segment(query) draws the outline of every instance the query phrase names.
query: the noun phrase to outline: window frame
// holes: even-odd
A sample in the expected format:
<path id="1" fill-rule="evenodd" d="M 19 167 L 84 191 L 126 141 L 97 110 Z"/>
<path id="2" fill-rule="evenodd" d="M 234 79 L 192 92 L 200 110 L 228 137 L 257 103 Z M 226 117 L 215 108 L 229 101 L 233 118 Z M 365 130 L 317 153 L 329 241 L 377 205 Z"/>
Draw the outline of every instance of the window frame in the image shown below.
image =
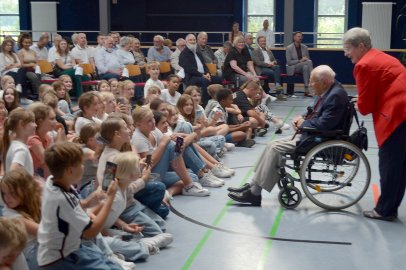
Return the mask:
<path id="1" fill-rule="evenodd" d="M 2 26 L 0 33 L 0 41 L 2 42 L 4 38 L 4 37 L 9 35 L 14 37 L 15 35 L 15 33 L 19 33 L 20 31 L 20 25 L 17 26 L 19 27 L 13 32 L 12 31 L 14 30 L 4 30 L 4 26 Z M 4 13 L 4 12 L 0 10 L 0 18 L 9 17 L 17 17 L 19 23 L 20 24 L 20 14 L 18 13 Z M 19 11 L 19 4 L 20 4 L 18 0 L 15 0 L 18 9 Z M 8 31 L 6 32 L 3 31 Z"/>
<path id="2" fill-rule="evenodd" d="M 319 15 L 319 2 L 323 0 L 317 0 L 315 1 L 315 5 L 314 36 L 313 38 L 314 42 L 314 47 L 317 48 L 340 48 L 343 46 L 340 44 L 335 44 L 321 43 L 320 45 L 320 41 L 341 40 L 341 38 L 337 38 L 333 37 L 332 38 L 324 37 L 320 38 L 319 35 L 318 29 L 319 23 L 319 18 L 344 18 L 343 32 L 341 33 L 327 33 L 325 34 L 340 35 L 344 35 L 345 32 L 348 26 L 348 10 L 349 0 L 344 0 L 344 15 L 327 15 L 325 14 Z M 324 34 L 326 33 L 321 33 Z"/>
<path id="3" fill-rule="evenodd" d="M 244 21 L 245 29 L 246 29 L 245 33 L 251 33 L 254 37 L 254 44 L 256 44 L 256 35 L 258 31 L 262 29 L 263 28 L 258 29 L 254 32 L 250 32 L 248 31 L 249 27 L 248 25 L 249 17 L 256 18 L 264 17 L 264 19 L 272 20 L 273 24 L 273 28 L 269 28 L 274 32 L 275 32 L 275 21 L 276 13 L 275 15 L 276 4 L 276 0 L 265 0 L 268 1 L 273 1 L 273 7 L 272 14 L 260 13 L 262 14 L 254 14 L 250 15 L 249 13 L 248 6 L 248 1 L 253 1 L 251 0 L 245 0 L 244 2 L 245 10 L 244 14 L 245 16 Z M 256 0 L 259 2 L 264 2 L 264 0 Z M 261 26 L 262 28 L 262 23 Z"/>

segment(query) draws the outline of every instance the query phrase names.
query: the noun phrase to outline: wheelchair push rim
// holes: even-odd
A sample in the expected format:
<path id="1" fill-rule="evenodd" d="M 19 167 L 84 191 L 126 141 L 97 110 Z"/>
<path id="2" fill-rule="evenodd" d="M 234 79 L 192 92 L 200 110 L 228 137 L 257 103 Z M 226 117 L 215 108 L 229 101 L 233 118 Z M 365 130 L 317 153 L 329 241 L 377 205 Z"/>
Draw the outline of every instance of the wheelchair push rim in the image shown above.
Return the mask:
<path id="1" fill-rule="evenodd" d="M 329 210 L 337 210 L 346 208 L 351 206 L 358 202 L 365 194 L 369 186 L 371 175 L 369 162 L 363 152 L 357 147 L 349 142 L 337 140 L 322 143 L 311 149 L 307 154 L 301 165 L 299 174 L 303 191 L 309 199 L 319 207 Z"/>

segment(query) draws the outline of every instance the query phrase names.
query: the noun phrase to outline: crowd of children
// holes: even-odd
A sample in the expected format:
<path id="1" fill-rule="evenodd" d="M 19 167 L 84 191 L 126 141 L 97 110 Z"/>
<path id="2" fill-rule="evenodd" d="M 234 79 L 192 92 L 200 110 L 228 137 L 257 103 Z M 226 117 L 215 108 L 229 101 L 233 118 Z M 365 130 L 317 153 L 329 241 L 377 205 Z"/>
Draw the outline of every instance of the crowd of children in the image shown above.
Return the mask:
<path id="1" fill-rule="evenodd" d="M 270 113 L 270 99 L 256 82 L 248 82 L 235 94 L 221 85 L 211 85 L 208 89 L 211 99 L 205 109 L 201 105 L 201 95 L 199 87 L 189 86 L 180 93 L 181 79 L 175 75 L 168 76 L 165 82 L 159 80 L 159 62 L 151 62 L 146 65 L 147 73 L 150 77 L 144 88 L 144 105 L 139 106 L 135 99 L 134 83 L 129 80 L 119 81 L 115 79 L 99 82 L 97 90 L 81 94 L 75 107 L 68 94 L 72 91 L 72 78 L 64 74 L 51 85 L 40 85 L 39 90 L 39 101 L 24 108 L 19 104 L 19 96 L 12 77 L 4 75 L 1 80 L 3 95 L 0 104 L 2 179 L 0 183 L 1 198 L 0 239 L 0 269 L 134 269 L 134 262 L 147 259 L 150 255 L 154 255 L 174 241 L 173 235 L 166 232 L 166 218 L 169 213 L 169 201 L 176 195 L 203 197 L 210 196 L 210 188 L 221 188 L 225 182 L 223 178 L 232 177 L 236 172 L 221 162 L 223 155 L 237 147 L 254 147 L 256 136 L 264 136 L 269 126 L 274 124 L 276 129 L 285 128 L 281 119 Z M 107 162 L 116 164 L 115 179 L 103 190 Z"/>

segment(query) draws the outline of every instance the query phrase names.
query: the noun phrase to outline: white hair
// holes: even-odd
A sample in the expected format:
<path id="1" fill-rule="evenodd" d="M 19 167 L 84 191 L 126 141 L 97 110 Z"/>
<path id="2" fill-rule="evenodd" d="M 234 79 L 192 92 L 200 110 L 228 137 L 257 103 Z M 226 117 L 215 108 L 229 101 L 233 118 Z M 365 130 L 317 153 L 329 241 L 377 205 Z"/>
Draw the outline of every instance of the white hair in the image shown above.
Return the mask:
<path id="1" fill-rule="evenodd" d="M 316 67 L 312 70 L 313 77 L 314 76 L 319 81 L 321 81 L 331 84 L 334 82 L 336 74 L 329 65 L 320 65 Z"/>
<path id="2" fill-rule="evenodd" d="M 372 44 L 369 31 L 365 29 L 358 27 L 354 27 L 356 28 L 352 28 L 345 33 L 343 37 L 343 43 L 352 45 L 354 47 L 358 47 L 362 42 L 367 50 L 368 50 L 372 48 Z"/>

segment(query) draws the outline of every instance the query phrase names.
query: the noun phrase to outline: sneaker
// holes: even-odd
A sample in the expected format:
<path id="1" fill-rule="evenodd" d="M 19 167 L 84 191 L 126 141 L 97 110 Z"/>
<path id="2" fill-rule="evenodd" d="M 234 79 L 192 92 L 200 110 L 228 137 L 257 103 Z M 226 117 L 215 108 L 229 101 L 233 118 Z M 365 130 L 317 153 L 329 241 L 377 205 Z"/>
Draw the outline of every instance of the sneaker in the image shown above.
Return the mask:
<path id="1" fill-rule="evenodd" d="M 242 147 L 251 148 L 256 143 L 255 140 L 251 139 L 247 139 L 247 140 L 242 141 L 237 144 L 238 147 Z"/>
<path id="2" fill-rule="evenodd" d="M 152 237 L 146 237 L 148 238 L 143 238 L 142 241 L 147 247 L 149 252 L 149 255 L 154 255 L 159 253 L 160 251 L 159 247 L 156 245 L 156 241 L 152 240 L 151 241 Z"/>
<path id="3" fill-rule="evenodd" d="M 274 91 L 278 93 L 284 90 L 284 89 L 280 84 L 278 87 L 277 85 L 274 89 Z"/>
<path id="4" fill-rule="evenodd" d="M 226 169 L 221 165 L 220 164 L 222 163 L 217 163 L 211 170 L 212 174 L 217 177 L 224 178 L 228 178 L 232 176 L 233 174 L 233 173 Z"/>
<path id="5" fill-rule="evenodd" d="M 206 173 L 199 179 L 199 183 L 204 187 L 221 187 L 223 184 L 220 182 L 213 179 L 209 173 Z"/>
<path id="6" fill-rule="evenodd" d="M 167 247 L 167 246 L 173 242 L 173 238 L 172 234 L 166 233 L 162 233 L 151 237 L 143 238 L 143 242 L 148 245 L 149 244 L 150 244 L 160 249 Z"/>
<path id="7" fill-rule="evenodd" d="M 214 173 L 210 170 L 206 173 L 208 176 L 212 181 L 220 183 L 222 185 L 226 184 L 225 183 L 225 181 L 223 179 L 219 178 L 213 174 Z"/>
<path id="8" fill-rule="evenodd" d="M 189 196 L 195 196 L 199 197 L 208 196 L 210 195 L 210 191 L 206 189 L 202 188 L 202 186 L 198 183 L 194 182 L 188 187 L 184 187 L 182 190 L 182 195 Z"/>
<path id="9" fill-rule="evenodd" d="M 18 93 L 22 93 L 22 88 L 21 84 L 17 84 L 16 86 L 16 90 Z"/>
<path id="10" fill-rule="evenodd" d="M 228 151 L 230 151 L 234 149 L 235 148 L 235 144 L 231 143 L 225 143 L 224 146 L 227 150 Z"/>
<path id="11" fill-rule="evenodd" d="M 230 172 L 231 173 L 233 174 L 231 175 L 235 175 L 235 169 L 232 169 L 226 166 L 222 163 L 219 163 L 220 168 L 221 168 L 225 170 Z"/>
<path id="12" fill-rule="evenodd" d="M 222 158 L 224 156 L 225 152 L 222 148 L 221 150 L 217 152 L 217 156 L 220 158 Z"/>
<path id="13" fill-rule="evenodd" d="M 261 137 L 265 136 L 265 135 L 267 132 L 268 131 L 264 128 L 258 128 L 254 129 L 254 131 L 255 135 Z"/>
<path id="14" fill-rule="evenodd" d="M 295 95 L 288 95 L 288 97 L 293 98 L 297 98 L 297 96 Z"/>
<path id="15" fill-rule="evenodd" d="M 277 100 L 277 98 L 271 95 L 270 96 L 271 103 L 272 102 Z"/>
<path id="16" fill-rule="evenodd" d="M 281 124 L 275 124 L 275 128 L 278 129 L 284 130 L 288 130 L 290 129 L 290 125 L 283 122 L 279 123 Z"/>
<path id="17" fill-rule="evenodd" d="M 26 98 L 22 97 L 20 100 L 21 105 L 29 105 L 33 103 L 34 101 L 31 100 Z"/>
<path id="18" fill-rule="evenodd" d="M 136 265 L 132 262 L 128 262 L 123 260 L 119 258 L 114 254 L 115 255 L 108 256 L 107 259 L 108 260 L 113 262 L 119 265 L 125 270 L 133 270 L 137 269 L 135 267 Z"/>
<path id="19" fill-rule="evenodd" d="M 277 96 L 277 99 L 281 101 L 286 101 L 287 100 L 287 96 L 283 94 L 281 94 Z"/>

